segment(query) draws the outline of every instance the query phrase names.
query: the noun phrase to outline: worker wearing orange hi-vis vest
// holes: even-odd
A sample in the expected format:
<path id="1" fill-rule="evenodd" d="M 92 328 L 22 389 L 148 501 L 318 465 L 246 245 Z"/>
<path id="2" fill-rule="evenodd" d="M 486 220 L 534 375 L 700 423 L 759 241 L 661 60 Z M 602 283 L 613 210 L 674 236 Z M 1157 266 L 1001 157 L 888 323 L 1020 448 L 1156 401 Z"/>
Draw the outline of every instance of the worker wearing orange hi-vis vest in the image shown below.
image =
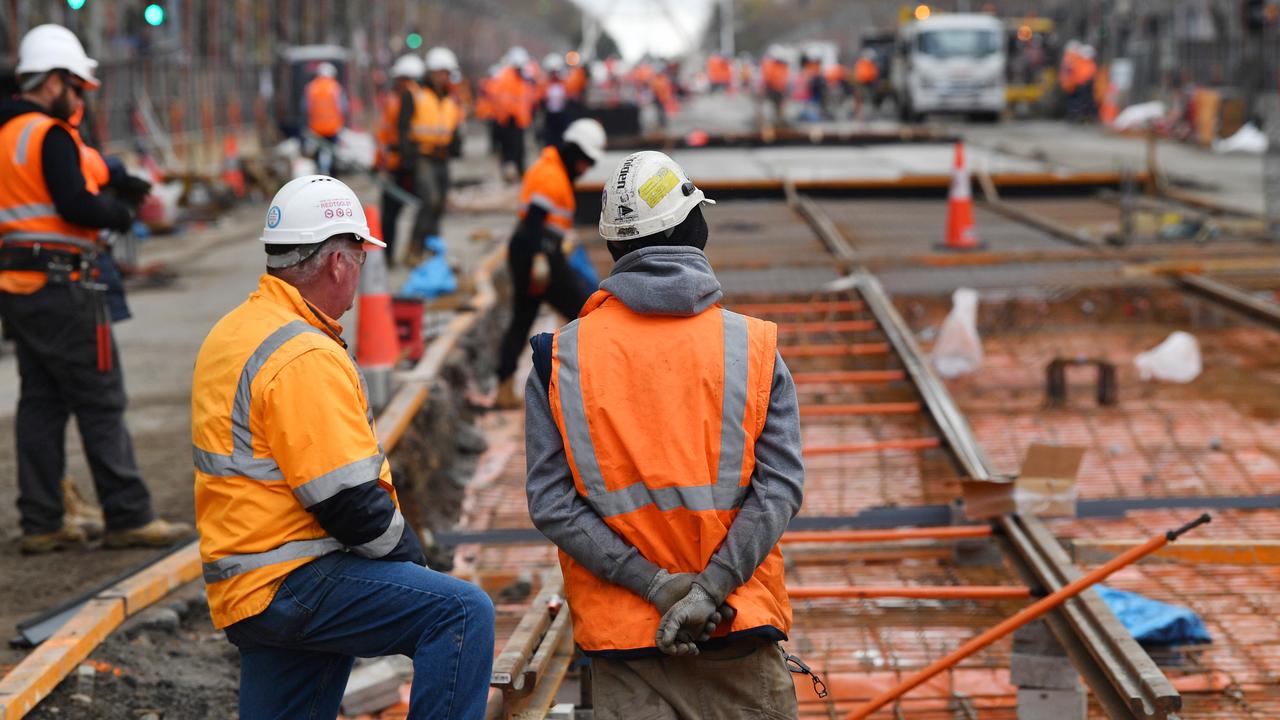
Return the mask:
<path id="1" fill-rule="evenodd" d="M 304 107 L 309 131 L 320 141 L 317 153 L 317 166 L 321 174 L 331 174 L 333 165 L 333 146 L 344 127 L 347 110 L 347 98 L 337 78 L 337 68 L 329 62 L 319 64 L 316 75 L 304 88 Z"/>
<path id="2" fill-rule="evenodd" d="M 403 156 L 405 145 L 402 141 L 411 120 L 402 119 L 402 113 L 412 117 L 413 111 L 403 112 L 407 104 L 410 108 L 426 73 L 426 66 L 422 58 L 414 54 L 405 54 L 393 63 L 390 74 L 394 85 L 383 107 L 375 132 L 377 145 L 376 166 L 395 188 L 384 187 L 381 196 L 381 217 L 387 248 L 386 259 L 388 266 L 394 266 L 396 257 L 398 217 L 404 205 L 402 196 L 415 194 L 415 164 L 412 154 L 407 162 Z"/>
<path id="3" fill-rule="evenodd" d="M 127 400 L 99 261 L 106 249 L 97 241 L 100 229 L 127 230 L 133 221 L 126 205 L 99 194 L 102 169 L 81 152 L 81 143 L 70 121 L 82 109 L 84 92 L 97 88 L 96 61 L 88 58 L 75 34 L 60 25 L 41 25 L 30 30 L 20 42 L 16 72 L 20 95 L 0 102 L 0 311 L 6 335 L 14 341 L 21 386 L 16 415 L 18 505 L 24 553 L 41 553 L 86 543 L 90 530 L 101 533 L 104 528 L 64 525 L 65 425 L 74 413 L 96 491 L 105 515 L 104 546 L 167 545 L 191 533 L 190 526 L 154 518 L 149 492 L 140 475 L 124 415 Z"/>
<path id="4" fill-rule="evenodd" d="M 412 658 L 415 667 L 409 718 L 480 718 L 484 713 L 494 640 L 494 610 L 488 597 L 477 587 L 426 568 L 419 540 L 401 513 L 389 463 L 379 443 L 361 372 L 348 354 L 337 320 L 352 306 L 365 256 L 364 244 L 384 245 L 371 236 L 361 204 L 350 188 L 330 177 L 313 175 L 289 181 L 271 201 L 263 231 L 267 270 L 252 295 L 215 324 L 197 355 L 192 386 L 192 426 L 196 512 L 204 577 L 212 620 L 241 651 L 240 718 L 336 717 L 354 657 L 401 654 Z"/>
<path id="5" fill-rule="evenodd" d="M 523 69 L 530 60 L 530 56 L 524 48 L 518 46 L 511 49 L 504 59 L 502 68 L 492 84 L 498 137 L 501 153 L 501 167 L 504 178 L 511 181 L 523 176 L 525 168 L 525 153 L 526 131 L 531 126 L 535 92 L 523 73 Z"/>
<path id="6" fill-rule="evenodd" d="M 773 109 L 773 123 L 780 125 L 785 123 L 785 102 L 790 80 L 790 68 L 786 60 L 779 55 L 779 51 L 771 49 L 770 53 L 761 61 L 762 89 L 765 97 Z"/>
<path id="7" fill-rule="evenodd" d="M 704 708 L 718 708 L 713 717 L 796 717 L 795 692 L 779 641 L 786 639 L 792 620 L 778 540 L 801 504 L 804 478 L 797 398 L 791 376 L 777 350 L 777 326 L 723 308 L 721 288 L 704 253 L 708 230 L 701 206 L 709 202 L 675 162 L 659 152 L 647 151 L 628 156 L 606 183 L 599 229 L 616 264 L 573 323 L 532 340 L 534 370 L 526 386 L 527 498 L 533 523 L 557 545 L 576 644 L 592 659 L 593 707 L 600 720 L 634 717 L 639 698 L 655 717 L 708 717 Z"/>
<path id="8" fill-rule="evenodd" d="M 447 47 L 436 47 L 429 50 L 426 61 L 427 81 L 412 93 L 411 101 L 401 106 L 400 126 L 404 132 L 401 136 L 401 155 L 406 158 L 413 158 L 414 188 L 420 202 L 410 238 L 409 256 L 414 262 L 423 255 L 425 246 L 439 246 L 430 239 L 438 238 L 450 181 L 449 160 L 461 154 L 461 138 L 458 131 L 462 120 L 462 111 L 451 93 L 451 76 L 460 70 L 456 57 Z"/>

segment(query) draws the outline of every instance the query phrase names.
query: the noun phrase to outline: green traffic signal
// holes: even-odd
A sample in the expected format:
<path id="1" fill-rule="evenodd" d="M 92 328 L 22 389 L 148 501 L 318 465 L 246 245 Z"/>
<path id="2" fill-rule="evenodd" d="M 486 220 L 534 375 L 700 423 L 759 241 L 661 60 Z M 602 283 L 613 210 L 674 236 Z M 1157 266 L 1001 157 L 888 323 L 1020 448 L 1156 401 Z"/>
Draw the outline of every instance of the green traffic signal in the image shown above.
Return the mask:
<path id="1" fill-rule="evenodd" d="M 165 16 L 165 10 L 160 4 L 152 3 L 145 8 L 143 15 L 146 22 L 152 26 L 159 26 L 164 22 Z"/>
<path id="2" fill-rule="evenodd" d="M 83 8 L 86 3 L 86 0 L 67 0 L 68 7 L 73 10 L 79 10 Z"/>
<path id="3" fill-rule="evenodd" d="M 419 49 L 423 43 L 423 37 L 418 33 L 414 32 L 409 34 L 406 38 L 406 43 L 407 47 L 413 50 Z"/>

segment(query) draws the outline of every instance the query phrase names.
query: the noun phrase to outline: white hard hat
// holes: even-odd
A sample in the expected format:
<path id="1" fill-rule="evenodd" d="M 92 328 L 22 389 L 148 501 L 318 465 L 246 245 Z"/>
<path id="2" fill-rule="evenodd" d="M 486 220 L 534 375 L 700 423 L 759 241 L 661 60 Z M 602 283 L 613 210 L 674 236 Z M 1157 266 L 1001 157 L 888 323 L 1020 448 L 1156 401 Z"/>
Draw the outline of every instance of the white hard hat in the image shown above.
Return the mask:
<path id="1" fill-rule="evenodd" d="M 261 242 L 265 244 L 289 244 L 308 245 L 320 243 L 336 235 L 351 233 L 379 247 L 386 247 L 385 243 L 371 235 L 360 200 L 350 188 L 339 180 L 325 175 L 308 175 L 289 181 L 274 196 L 267 212 Z M 280 267 L 294 264 L 286 261 Z"/>
<path id="2" fill-rule="evenodd" d="M 431 49 L 426 56 L 426 64 L 428 71 L 436 71 L 445 70 L 451 72 L 455 72 L 459 70 L 459 66 L 458 61 L 454 53 L 449 49 L 443 46 L 439 46 Z"/>
<path id="3" fill-rule="evenodd" d="M 1085 44 L 1081 44 L 1077 49 L 1081 56 L 1088 59 L 1094 59 L 1096 55 L 1096 51 L 1091 45 Z"/>
<path id="4" fill-rule="evenodd" d="M 549 53 L 543 58 L 542 65 L 543 69 L 549 72 L 557 72 L 563 70 L 566 64 L 563 56 L 558 53 Z"/>
<path id="5" fill-rule="evenodd" d="M 685 220 L 693 208 L 703 203 L 714 204 L 692 182 L 680 166 L 665 154 L 655 151 L 640 151 L 625 158 L 606 184 L 603 193 L 599 232 L 604 239 L 612 241 L 632 239 L 652 235 L 675 227 Z"/>
<path id="6" fill-rule="evenodd" d="M 320 76 L 332 78 L 337 77 L 337 69 L 332 63 L 324 62 L 317 67 L 316 74 Z"/>
<path id="7" fill-rule="evenodd" d="M 562 135 L 563 142 L 576 144 L 588 158 L 597 163 L 604 155 L 607 138 L 604 128 L 598 121 L 590 118 L 581 118 L 569 124 Z"/>
<path id="8" fill-rule="evenodd" d="M 391 78 L 408 78 L 416 80 L 420 80 L 426 71 L 426 65 L 420 56 L 414 54 L 408 54 L 400 56 L 391 67 Z"/>
<path id="9" fill-rule="evenodd" d="M 94 73 L 99 63 L 87 56 L 78 38 L 67 28 L 54 24 L 44 24 L 33 28 L 25 34 L 19 45 L 19 58 L 15 73 L 21 75 L 44 73 L 54 70 L 64 70 L 80 79 L 92 90 L 101 86 Z"/>
<path id="10" fill-rule="evenodd" d="M 505 59 L 505 64 L 519 66 L 521 67 L 530 62 L 531 57 L 525 48 L 521 46 L 514 46 L 509 50 Z"/>

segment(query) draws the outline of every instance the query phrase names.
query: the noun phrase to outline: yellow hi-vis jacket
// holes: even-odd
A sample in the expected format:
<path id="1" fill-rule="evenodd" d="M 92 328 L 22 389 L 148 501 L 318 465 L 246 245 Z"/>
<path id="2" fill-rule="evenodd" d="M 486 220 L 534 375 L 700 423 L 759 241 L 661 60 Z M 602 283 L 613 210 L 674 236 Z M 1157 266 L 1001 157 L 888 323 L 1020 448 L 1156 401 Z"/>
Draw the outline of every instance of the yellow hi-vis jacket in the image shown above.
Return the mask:
<path id="1" fill-rule="evenodd" d="M 210 610 L 215 627 L 222 628 L 266 610 L 287 573 L 317 557 L 344 549 L 369 558 L 383 558 L 401 543 L 405 528 L 388 463 L 377 441 L 362 378 L 340 339 L 341 327 L 305 301 L 293 285 L 264 274 L 256 291 L 215 325 L 199 351 L 195 367 L 192 394 L 192 437 L 194 448 L 196 518 Z M 370 541 L 348 547 L 328 533 L 308 508 L 374 479 L 391 500 L 378 522 L 386 528 Z"/>

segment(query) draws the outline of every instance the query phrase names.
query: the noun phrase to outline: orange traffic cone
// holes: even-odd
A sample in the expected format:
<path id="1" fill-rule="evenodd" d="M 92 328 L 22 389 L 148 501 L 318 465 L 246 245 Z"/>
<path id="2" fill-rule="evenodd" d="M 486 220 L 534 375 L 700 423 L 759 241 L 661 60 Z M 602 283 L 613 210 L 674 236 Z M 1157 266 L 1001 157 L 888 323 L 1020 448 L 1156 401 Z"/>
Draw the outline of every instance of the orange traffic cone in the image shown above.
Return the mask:
<path id="1" fill-rule="evenodd" d="M 969 175 L 965 164 L 963 143 L 958 141 L 955 145 L 954 164 L 950 189 L 945 248 L 952 250 L 973 250 L 981 247 L 975 233 Z"/>
<path id="2" fill-rule="evenodd" d="M 1114 83 L 1108 82 L 1108 84 L 1099 109 L 1099 118 L 1104 124 L 1109 126 L 1113 124 L 1119 112 L 1118 105 L 1118 89 Z"/>
<path id="3" fill-rule="evenodd" d="M 357 323 L 356 360 L 365 375 L 369 403 L 375 411 L 382 408 L 390 398 L 391 373 L 401 354 L 394 318 L 385 256 L 381 247 L 366 244 L 367 257 L 361 273 Z M 382 240 L 380 217 L 376 206 L 365 206 L 365 212 L 372 236 Z"/>
<path id="4" fill-rule="evenodd" d="M 244 173 L 241 168 L 238 147 L 238 140 L 232 131 L 226 135 L 223 144 L 224 162 L 221 178 L 223 182 L 231 191 L 236 198 L 244 198 L 246 190 Z"/>

